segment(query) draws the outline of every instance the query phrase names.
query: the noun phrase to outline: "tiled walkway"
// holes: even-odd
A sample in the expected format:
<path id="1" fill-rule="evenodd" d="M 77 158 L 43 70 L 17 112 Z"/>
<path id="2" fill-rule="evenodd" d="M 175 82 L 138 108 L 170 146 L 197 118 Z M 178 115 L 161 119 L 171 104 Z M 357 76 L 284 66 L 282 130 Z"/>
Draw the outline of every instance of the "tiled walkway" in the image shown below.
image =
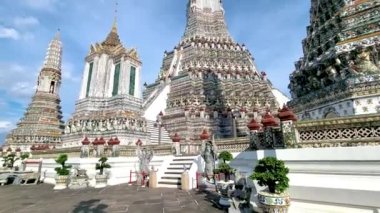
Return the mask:
<path id="1" fill-rule="evenodd" d="M 6 186 L 0 187 L 0 211 L 5 213 L 16 212 L 35 213 L 33 212 L 62 213 L 72 212 L 77 213 L 89 213 L 94 212 L 101 213 L 105 212 L 158 213 L 182 212 L 180 213 L 201 212 L 213 213 L 222 211 L 213 206 L 213 200 L 215 201 L 217 197 L 211 194 L 208 195 L 194 191 L 186 192 L 176 189 L 168 189 L 164 188 L 154 189 L 142 188 L 135 186 L 122 185 L 109 187 L 101 189 L 90 188 L 81 190 L 71 190 L 53 191 L 53 185 L 41 184 L 34 186 Z"/>

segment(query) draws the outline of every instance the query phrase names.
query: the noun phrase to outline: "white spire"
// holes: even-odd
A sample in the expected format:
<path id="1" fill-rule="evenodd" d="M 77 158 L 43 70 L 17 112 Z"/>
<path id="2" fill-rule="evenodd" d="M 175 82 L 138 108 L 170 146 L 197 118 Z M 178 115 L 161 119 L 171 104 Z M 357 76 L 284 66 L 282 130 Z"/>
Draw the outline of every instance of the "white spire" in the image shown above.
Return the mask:
<path id="1" fill-rule="evenodd" d="M 221 0 L 189 0 L 188 4 L 187 19 L 187 24 L 183 38 L 184 39 L 196 36 L 201 36 L 213 38 L 226 38 L 231 39 L 227 27 L 224 16 L 224 11 L 223 6 Z"/>
<path id="2" fill-rule="evenodd" d="M 220 11 L 224 11 L 223 8 L 221 1 L 222 0 L 194 0 L 191 6 L 194 7 L 201 9 L 211 9 L 211 12 Z"/>
<path id="3" fill-rule="evenodd" d="M 62 52 L 62 44 L 60 40 L 60 31 L 59 28 L 55 36 L 52 41 L 51 41 L 47 50 L 46 56 L 44 61 L 43 68 L 49 68 L 59 70 L 61 70 Z"/>

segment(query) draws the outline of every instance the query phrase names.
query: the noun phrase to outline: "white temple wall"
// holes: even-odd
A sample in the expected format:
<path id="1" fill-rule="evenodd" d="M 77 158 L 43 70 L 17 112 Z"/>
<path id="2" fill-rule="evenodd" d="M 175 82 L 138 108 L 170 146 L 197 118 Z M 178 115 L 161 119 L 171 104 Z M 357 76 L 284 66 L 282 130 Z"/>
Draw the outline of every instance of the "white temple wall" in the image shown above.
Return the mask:
<path id="1" fill-rule="evenodd" d="M 141 81 L 141 77 L 142 67 L 140 66 L 135 66 L 136 68 L 136 74 L 135 79 L 136 77 L 135 84 L 135 91 L 134 96 L 141 99 L 142 98 Z"/>
<path id="2" fill-rule="evenodd" d="M 290 170 L 289 176 L 290 182 L 289 192 L 291 196 L 292 202 L 290 212 L 372 212 L 380 208 L 380 147 L 340 147 L 336 148 L 320 148 L 298 149 L 272 150 L 261 150 L 253 152 L 234 153 L 235 159 L 231 162 L 231 166 L 246 174 L 248 177 L 252 173 L 258 159 L 269 156 L 273 156 L 285 161 L 286 165 Z"/>
<path id="3" fill-rule="evenodd" d="M 166 104 L 169 92 L 170 92 L 170 83 L 163 88 L 160 93 L 155 99 L 151 105 L 146 109 L 144 113 L 144 117 L 148 120 L 154 121 L 158 118 L 157 117 L 161 110 L 162 111 L 164 112 L 166 108 Z"/>
<path id="4" fill-rule="evenodd" d="M 109 175 L 108 183 L 106 184 L 111 185 L 124 184 L 130 182 L 130 171 L 134 172 L 138 170 L 139 165 L 137 157 L 109 157 L 108 162 L 111 166 L 111 168 L 104 171 Z M 89 177 L 90 181 L 90 186 L 95 186 L 95 174 L 100 171 L 95 171 L 95 166 L 98 162 L 99 158 L 69 158 L 66 165 L 72 165 L 73 168 L 86 169 L 86 172 Z M 60 165 L 56 164 L 54 159 L 42 159 L 41 177 L 41 181 L 48 184 L 55 184 L 56 173 L 54 169 Z M 172 156 L 154 156 L 149 165 L 150 169 L 153 166 L 159 172 L 163 171 L 162 165 L 170 161 Z M 28 164 L 25 171 L 38 171 L 38 164 Z M 131 180 L 136 182 L 136 174 L 133 173 Z"/>
<path id="5" fill-rule="evenodd" d="M 355 114 L 358 115 L 360 115 L 372 113 L 379 113 L 380 111 L 380 96 L 368 96 L 370 97 L 365 97 L 356 99 L 354 103 Z"/>
<path id="6" fill-rule="evenodd" d="M 96 87 L 96 77 L 97 73 L 96 70 L 98 69 L 99 57 L 100 56 L 96 55 L 93 60 L 92 63 L 93 63 L 91 79 L 89 91 L 89 97 L 94 97 L 96 93 L 94 92 L 96 92 L 94 88 Z"/>
<path id="7" fill-rule="evenodd" d="M 82 99 L 84 99 L 86 96 L 86 92 L 89 72 L 89 62 L 86 61 L 85 64 L 84 68 L 83 73 L 81 84 L 81 91 L 79 96 L 79 100 Z"/>
<path id="8" fill-rule="evenodd" d="M 112 94 L 114 79 L 113 75 L 114 77 L 115 68 L 114 61 L 112 58 L 108 58 L 106 66 L 103 72 L 105 72 L 104 87 L 104 93 L 103 97 L 112 97 Z"/>

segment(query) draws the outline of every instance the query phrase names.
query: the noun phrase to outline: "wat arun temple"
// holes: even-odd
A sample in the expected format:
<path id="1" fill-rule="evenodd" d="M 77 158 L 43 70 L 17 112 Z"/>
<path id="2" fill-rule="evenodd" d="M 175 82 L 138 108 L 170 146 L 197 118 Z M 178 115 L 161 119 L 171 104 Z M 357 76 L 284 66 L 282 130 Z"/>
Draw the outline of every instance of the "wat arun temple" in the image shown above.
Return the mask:
<path id="1" fill-rule="evenodd" d="M 215 164 L 216 154 L 225 151 L 231 152 L 234 158 L 229 164 L 240 176 L 247 179 L 260 159 L 270 156 L 280 159 L 289 167 L 289 186 L 294 212 L 379 212 L 380 180 L 380 0 L 311 0 L 310 22 L 306 29 L 306 38 L 302 39 L 303 56 L 297 60 L 289 78 L 290 99 L 273 86 L 266 73 L 256 66 L 253 54 L 244 44 L 237 43 L 229 33 L 225 17 L 228 10 L 223 7 L 222 0 L 188 0 L 183 35 L 173 49 L 165 51 L 161 67 L 157 67 L 157 78 L 152 82 L 141 84 L 143 62 L 136 49 L 124 46 L 119 34 L 116 17 L 102 41 L 89 45 L 89 50 L 84 59 L 81 87 L 74 111 L 64 122 L 59 97 L 61 86 L 63 47 L 59 31 L 53 38 L 48 47 L 43 65 L 38 76 L 35 94 L 16 128 L 7 135 L 4 146 L 0 148 L 0 156 L 23 152 L 32 153 L 32 164 L 41 163 L 38 169 L 45 183 L 55 183 L 55 158 L 62 153 L 68 154 L 72 164 L 88 170 L 95 182 L 98 157 L 107 156 L 110 164 L 108 185 L 132 183 L 133 173 L 157 171 L 156 186 L 176 188 L 182 185 L 182 176 L 185 172 L 191 190 L 197 188 L 199 183 L 198 174 L 206 174 L 207 178 L 215 172 L 210 160 Z"/>
<path id="2" fill-rule="evenodd" d="M 89 53 L 85 58 L 81 88 L 74 112 L 64 125 L 59 98 L 61 79 L 62 46 L 59 31 L 49 45 L 44 63 L 38 78 L 36 92 L 22 119 L 6 138 L 6 146 L 23 150 L 80 147 L 84 139 L 98 143 L 116 140 L 123 146 L 134 146 L 137 140 L 143 144 L 170 144 L 174 135 L 184 142 L 192 143 L 201 140 L 200 133 L 205 132 L 217 139 L 244 138 L 250 135 L 249 123 L 261 123 L 266 119 L 276 120 L 279 108 L 293 109 L 299 120 L 303 121 L 352 116 L 372 115 L 380 113 L 380 93 L 378 1 L 366 1 L 348 0 L 335 2 L 312 0 L 310 14 L 310 24 L 307 28 L 307 37 L 302 41 L 304 56 L 295 63 L 295 71 L 291 74 L 289 88 L 293 100 L 290 100 L 272 85 L 265 72 L 261 72 L 256 66 L 252 54 L 244 44 L 236 43 L 230 35 L 224 18 L 225 12 L 221 1 L 192 0 L 187 5 L 187 21 L 184 34 L 172 51 L 165 51 L 163 62 L 155 82 L 141 86 L 142 63 L 136 50 L 124 47 L 119 37 L 116 18 L 109 33 L 103 41 L 90 45 Z M 295 133 L 301 140 L 314 137 L 321 128 L 304 131 L 300 129 Z M 377 128 L 374 133 L 377 138 L 379 133 Z"/>

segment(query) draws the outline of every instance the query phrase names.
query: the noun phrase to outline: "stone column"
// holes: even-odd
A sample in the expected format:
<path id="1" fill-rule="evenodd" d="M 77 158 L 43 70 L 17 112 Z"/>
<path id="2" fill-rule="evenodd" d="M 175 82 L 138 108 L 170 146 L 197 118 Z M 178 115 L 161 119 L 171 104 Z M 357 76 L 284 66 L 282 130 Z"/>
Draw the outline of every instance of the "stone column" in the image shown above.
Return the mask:
<path id="1" fill-rule="evenodd" d="M 18 148 L 15 150 L 17 152 L 15 154 L 16 158 L 20 158 L 21 156 L 21 150 L 22 149 Z"/>
<path id="2" fill-rule="evenodd" d="M 157 188 L 158 183 L 157 178 L 158 180 L 157 175 L 157 171 L 156 171 L 153 169 L 152 169 L 149 174 L 149 188 Z"/>
<path id="3" fill-rule="evenodd" d="M 181 189 L 185 191 L 189 191 L 190 189 L 190 182 L 189 177 L 189 173 L 187 170 L 183 172 L 181 176 Z"/>
<path id="4" fill-rule="evenodd" d="M 298 142 L 298 140 L 296 130 L 294 125 L 297 120 L 296 116 L 291 109 L 284 105 L 284 106 L 281 110 L 280 108 L 278 116 L 280 119 L 281 129 L 283 140 L 284 146 L 287 147 L 295 147 Z"/>
<path id="5" fill-rule="evenodd" d="M 178 133 L 174 133 L 176 134 L 172 137 L 173 144 L 175 149 L 175 155 L 180 155 L 181 153 L 180 146 L 180 142 L 181 138 Z"/>

